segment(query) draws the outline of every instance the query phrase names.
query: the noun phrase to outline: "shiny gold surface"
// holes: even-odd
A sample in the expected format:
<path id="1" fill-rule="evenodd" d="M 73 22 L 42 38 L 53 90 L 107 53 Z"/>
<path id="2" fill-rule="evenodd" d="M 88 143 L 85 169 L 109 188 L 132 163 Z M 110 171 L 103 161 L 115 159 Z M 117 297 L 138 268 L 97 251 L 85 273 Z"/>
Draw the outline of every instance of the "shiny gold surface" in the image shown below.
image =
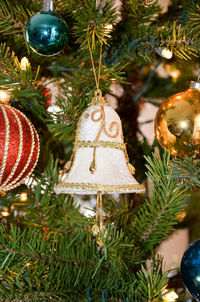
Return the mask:
<path id="1" fill-rule="evenodd" d="M 200 152 L 200 92 L 198 89 L 190 88 L 184 92 L 176 94 L 172 96 L 166 101 L 162 104 L 156 116 L 155 123 L 155 134 L 157 139 L 161 146 L 170 151 L 172 155 L 180 157 L 191 156 L 196 152 Z"/>

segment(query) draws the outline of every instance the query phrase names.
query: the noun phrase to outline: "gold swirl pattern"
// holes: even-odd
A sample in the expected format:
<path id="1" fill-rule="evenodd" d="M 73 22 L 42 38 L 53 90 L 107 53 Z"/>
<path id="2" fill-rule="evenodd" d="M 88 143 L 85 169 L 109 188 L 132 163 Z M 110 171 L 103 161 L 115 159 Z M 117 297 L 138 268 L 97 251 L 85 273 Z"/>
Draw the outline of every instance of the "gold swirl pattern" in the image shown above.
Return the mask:
<path id="1" fill-rule="evenodd" d="M 106 135 L 111 138 L 116 138 L 119 134 L 119 124 L 115 121 L 111 122 L 111 124 L 110 124 L 107 132 L 106 127 L 105 116 L 104 107 L 104 106 L 101 105 L 101 109 L 97 109 L 92 112 L 91 117 L 92 121 L 97 122 L 99 122 L 101 119 L 102 121 L 99 131 L 95 140 L 96 141 L 98 141 L 101 133 L 103 130 Z M 100 113 L 100 116 L 97 118 L 95 118 L 95 115 L 98 113 Z M 116 132 L 113 134 L 111 134 L 113 131 L 114 128 L 116 128 Z M 111 133 L 109 133 L 110 131 Z"/>
<path id="2" fill-rule="evenodd" d="M 109 131 L 112 132 L 114 127 L 116 127 L 116 133 L 114 134 L 109 134 L 106 129 L 104 126 L 104 131 L 108 137 L 109 136 L 111 138 L 116 138 L 119 134 L 119 124 L 116 122 L 112 122 L 109 127 Z"/>
<path id="3" fill-rule="evenodd" d="M 92 121 L 97 122 L 101 120 L 103 116 L 102 115 L 102 109 L 97 109 L 93 111 L 91 115 L 91 117 Z M 100 116 L 96 118 L 95 119 L 95 115 L 98 113 L 100 113 Z"/>
<path id="4" fill-rule="evenodd" d="M 91 117 L 92 121 L 97 122 L 101 121 L 101 125 L 99 130 L 95 139 L 95 142 L 98 142 L 101 134 L 103 130 L 106 135 L 107 136 L 111 138 L 116 138 L 119 134 L 119 124 L 115 121 L 112 122 L 109 126 L 108 131 L 106 130 L 105 115 L 104 107 L 103 105 L 99 106 L 102 108 L 98 109 L 97 109 L 92 112 Z M 96 145 L 94 148 L 93 155 L 93 159 L 92 161 L 89 169 L 92 174 L 95 172 L 96 168 L 95 158 L 96 156 Z M 112 132 L 115 127 L 116 127 L 116 133 L 112 134 L 107 131 Z M 100 112 L 100 116 L 96 118 L 95 119 L 95 115 Z"/>

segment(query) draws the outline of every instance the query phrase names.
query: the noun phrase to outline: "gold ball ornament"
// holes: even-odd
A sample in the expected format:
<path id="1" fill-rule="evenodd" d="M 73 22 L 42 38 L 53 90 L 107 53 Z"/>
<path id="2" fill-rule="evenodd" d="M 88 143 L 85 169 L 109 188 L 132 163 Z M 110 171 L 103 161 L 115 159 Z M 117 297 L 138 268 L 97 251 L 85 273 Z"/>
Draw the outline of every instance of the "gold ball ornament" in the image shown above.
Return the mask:
<path id="1" fill-rule="evenodd" d="M 196 82 L 190 82 L 190 88 L 184 92 L 176 94 L 172 96 L 162 104 L 157 113 L 155 120 L 155 134 L 158 141 L 162 147 L 171 152 L 172 155 L 182 158 L 186 156 L 191 156 L 200 151 L 200 83 Z"/>

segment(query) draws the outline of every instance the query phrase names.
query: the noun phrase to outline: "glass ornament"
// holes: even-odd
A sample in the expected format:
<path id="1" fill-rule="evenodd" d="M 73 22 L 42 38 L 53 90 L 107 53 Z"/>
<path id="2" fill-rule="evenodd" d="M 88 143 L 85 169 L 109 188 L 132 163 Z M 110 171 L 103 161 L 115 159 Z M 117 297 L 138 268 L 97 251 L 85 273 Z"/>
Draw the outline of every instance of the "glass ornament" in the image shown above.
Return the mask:
<path id="1" fill-rule="evenodd" d="M 181 263 L 181 274 L 184 285 L 191 295 L 198 301 L 200 301 L 200 240 L 197 240 L 192 243 L 187 249 L 184 254 Z"/>
<path id="2" fill-rule="evenodd" d="M 170 151 L 172 155 L 177 156 L 182 158 L 186 156 L 191 156 L 200 151 L 200 83 L 196 82 L 190 82 L 190 88 L 184 92 L 176 94 L 172 96 L 162 104 L 157 113 L 155 120 L 155 134 L 157 139 L 161 146 Z"/>
<path id="3" fill-rule="evenodd" d="M 57 15 L 56 11 L 53 8 L 53 2 L 44 1 L 44 5 L 42 11 L 32 16 L 26 26 L 26 30 L 25 32 L 27 41 L 29 45 L 33 51 L 40 55 L 48 56 L 52 56 L 57 54 L 62 51 L 66 44 L 68 40 L 68 27 L 66 23 L 61 16 Z M 52 4 L 52 6 L 49 5 Z"/>
<path id="4" fill-rule="evenodd" d="M 3 95 L 1 92 L 0 100 L 0 195 L 5 196 L 6 192 L 18 186 L 23 183 L 26 179 L 33 171 L 37 163 L 39 155 L 40 149 L 39 139 L 36 130 L 33 125 L 27 117 L 17 109 L 13 108 L 9 105 L 9 101 L 8 97 L 1 98 Z"/>

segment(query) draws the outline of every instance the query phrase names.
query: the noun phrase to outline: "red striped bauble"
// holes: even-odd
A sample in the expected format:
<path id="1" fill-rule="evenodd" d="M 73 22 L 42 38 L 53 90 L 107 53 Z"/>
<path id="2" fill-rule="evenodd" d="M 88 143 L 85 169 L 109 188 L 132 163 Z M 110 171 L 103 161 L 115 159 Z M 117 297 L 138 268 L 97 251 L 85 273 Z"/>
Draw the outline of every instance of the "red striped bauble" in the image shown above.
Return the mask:
<path id="1" fill-rule="evenodd" d="M 22 113 L 18 110 L 8 105 L 0 104 L 0 194 L 3 195 L 8 191 L 18 186 L 24 182 L 27 177 L 31 174 L 38 160 L 39 154 L 39 140 L 38 135 L 33 125 L 27 117 Z"/>

